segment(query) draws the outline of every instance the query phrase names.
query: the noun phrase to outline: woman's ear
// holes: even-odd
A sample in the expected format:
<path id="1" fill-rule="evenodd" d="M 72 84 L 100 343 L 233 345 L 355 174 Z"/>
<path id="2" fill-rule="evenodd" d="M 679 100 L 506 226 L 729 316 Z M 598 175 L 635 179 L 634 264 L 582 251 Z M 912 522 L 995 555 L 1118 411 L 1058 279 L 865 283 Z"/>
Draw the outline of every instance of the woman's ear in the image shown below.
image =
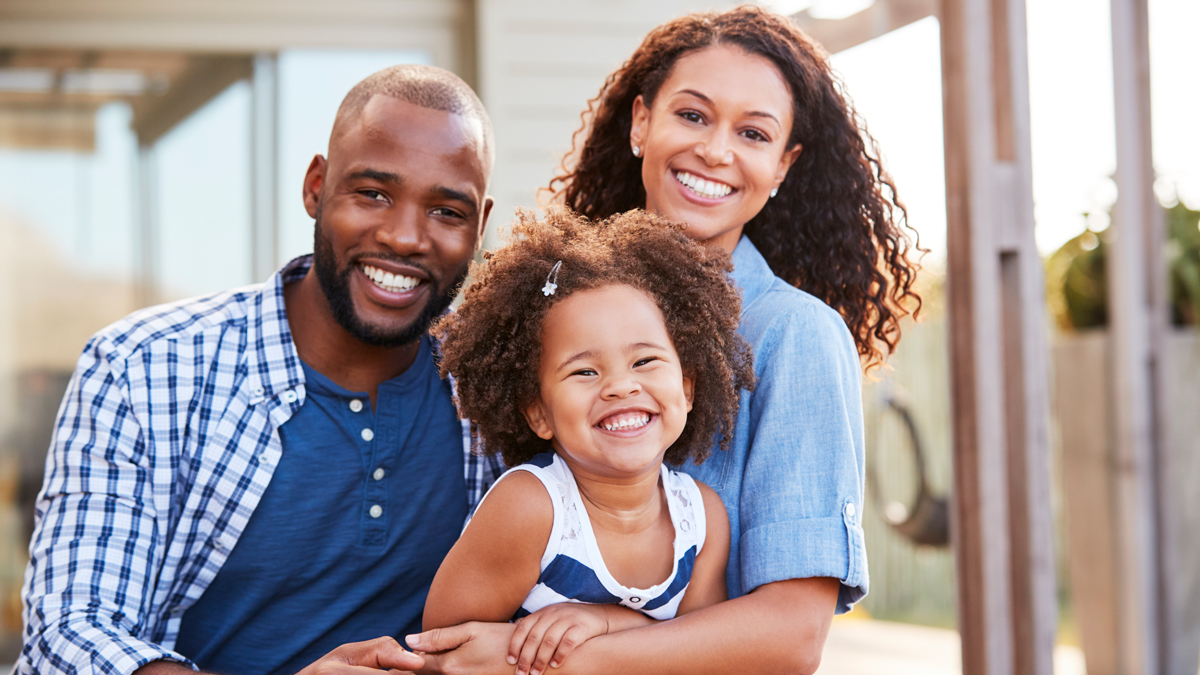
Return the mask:
<path id="1" fill-rule="evenodd" d="M 633 103 L 632 116 L 632 121 L 630 135 L 630 141 L 631 147 L 636 146 L 641 148 L 643 152 L 645 147 L 644 140 L 649 117 L 649 109 L 645 104 L 642 96 L 638 95 Z"/>
<path id="2" fill-rule="evenodd" d="M 785 151 L 782 156 L 778 166 L 774 185 L 777 189 L 784 180 L 788 172 L 800 155 L 802 151 L 802 145 L 797 143 Z"/>
<path id="3" fill-rule="evenodd" d="M 554 435 L 542 405 L 540 398 L 539 398 L 524 409 L 524 415 L 532 431 L 540 438 L 547 440 L 551 440 Z"/>

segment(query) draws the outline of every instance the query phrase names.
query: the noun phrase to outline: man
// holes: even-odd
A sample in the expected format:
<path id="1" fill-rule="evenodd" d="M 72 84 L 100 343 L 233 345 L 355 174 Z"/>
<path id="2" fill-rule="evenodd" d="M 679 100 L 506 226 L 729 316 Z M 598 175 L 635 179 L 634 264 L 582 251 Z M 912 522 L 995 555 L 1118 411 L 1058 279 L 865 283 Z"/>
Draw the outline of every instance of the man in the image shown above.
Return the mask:
<path id="1" fill-rule="evenodd" d="M 448 384 L 439 378 L 427 327 L 449 306 L 480 243 L 493 202 L 486 194 L 493 154 L 490 122 L 475 94 L 458 78 L 434 67 L 401 66 L 376 73 L 353 88 L 339 109 L 326 157 L 315 156 L 304 180 L 303 199 L 315 226 L 314 256 L 296 259 L 262 285 L 139 312 L 96 334 L 85 348 L 61 408 L 39 503 L 24 596 L 26 629 L 18 672 L 189 673 L 192 666 L 227 674 L 329 672 L 360 667 L 411 670 L 422 663 L 389 637 L 419 632 L 422 605 L 433 575 L 498 466 L 470 455 L 470 433 L 457 418 Z"/>

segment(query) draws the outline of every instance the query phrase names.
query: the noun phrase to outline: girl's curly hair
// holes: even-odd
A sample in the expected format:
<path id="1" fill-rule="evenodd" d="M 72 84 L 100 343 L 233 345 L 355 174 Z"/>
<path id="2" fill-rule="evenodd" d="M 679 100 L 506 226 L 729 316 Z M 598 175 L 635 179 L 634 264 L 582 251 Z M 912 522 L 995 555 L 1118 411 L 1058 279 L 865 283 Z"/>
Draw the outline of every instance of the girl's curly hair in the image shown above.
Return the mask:
<path id="1" fill-rule="evenodd" d="M 754 6 L 743 6 L 721 13 L 694 13 L 656 27 L 622 67 L 611 75 L 583 114 L 584 126 L 574 135 L 574 147 L 549 187 L 571 209 L 595 220 L 647 205 L 640 160 L 629 151 L 633 104 L 640 94 L 648 108 L 680 58 L 690 52 L 716 45 L 731 45 L 771 60 L 785 79 L 793 99 L 793 124 L 787 147 L 802 144 L 803 149 L 774 198 L 745 226 L 745 233 L 764 256 L 776 275 L 834 307 L 847 323 L 867 368 L 880 364 L 900 339 L 899 318 L 920 311 L 921 297 L 912 290 L 920 265 L 908 256 L 913 250 L 921 251 L 918 239 L 909 239 L 906 210 L 897 199 L 894 184 L 881 165 L 879 151 L 829 65 L 823 50 L 786 18 Z"/>
<path id="2" fill-rule="evenodd" d="M 731 441 L 741 390 L 754 387 L 752 353 L 737 331 L 741 298 L 726 276 L 732 267 L 728 254 L 690 241 L 678 226 L 643 211 L 632 211 L 596 223 L 562 209 L 552 209 L 541 222 L 528 212 L 519 213 L 508 244 L 493 253 L 484 253 L 484 263 L 472 266 L 472 279 L 459 309 L 437 321 L 432 332 L 442 339 L 441 374 L 456 377 L 459 413 L 475 422 L 487 453 L 499 452 L 510 467 L 550 449 L 550 444 L 533 433 L 522 411 L 538 397 L 542 328 L 548 310 L 577 291 L 623 284 L 641 290 L 658 305 L 685 373 L 694 379 L 693 406 L 682 434 L 665 453 L 667 462 L 678 464 L 689 458 L 699 463 L 708 456 L 716 434 L 725 450 Z M 562 262 L 553 296 L 541 291 L 557 261 Z"/>

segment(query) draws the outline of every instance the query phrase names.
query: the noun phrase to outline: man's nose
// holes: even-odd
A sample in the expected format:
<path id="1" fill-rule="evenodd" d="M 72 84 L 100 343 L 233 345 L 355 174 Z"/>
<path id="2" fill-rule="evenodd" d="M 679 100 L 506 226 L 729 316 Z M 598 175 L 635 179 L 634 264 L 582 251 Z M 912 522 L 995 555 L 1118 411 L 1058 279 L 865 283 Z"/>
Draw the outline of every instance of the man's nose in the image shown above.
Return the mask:
<path id="1" fill-rule="evenodd" d="M 422 209 L 418 207 L 397 207 L 376 230 L 375 236 L 377 241 L 401 256 L 418 255 L 428 252 L 432 243 L 429 230 L 429 220 Z"/>

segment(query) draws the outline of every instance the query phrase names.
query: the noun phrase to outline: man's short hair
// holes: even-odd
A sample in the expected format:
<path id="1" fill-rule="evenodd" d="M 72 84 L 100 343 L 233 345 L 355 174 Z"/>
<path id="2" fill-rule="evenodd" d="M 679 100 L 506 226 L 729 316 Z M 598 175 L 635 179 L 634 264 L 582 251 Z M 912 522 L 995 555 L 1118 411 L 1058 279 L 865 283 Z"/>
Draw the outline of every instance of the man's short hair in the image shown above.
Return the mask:
<path id="1" fill-rule="evenodd" d="M 425 108 L 470 116 L 479 121 L 482 127 L 485 158 L 490 169 L 494 161 L 494 137 L 490 119 L 480 100 L 472 89 L 460 78 L 447 70 L 433 66 L 414 64 L 406 64 L 387 68 L 370 75 L 353 87 L 343 100 L 337 114 L 335 126 L 356 119 L 373 95 L 384 95 L 408 102 Z"/>

